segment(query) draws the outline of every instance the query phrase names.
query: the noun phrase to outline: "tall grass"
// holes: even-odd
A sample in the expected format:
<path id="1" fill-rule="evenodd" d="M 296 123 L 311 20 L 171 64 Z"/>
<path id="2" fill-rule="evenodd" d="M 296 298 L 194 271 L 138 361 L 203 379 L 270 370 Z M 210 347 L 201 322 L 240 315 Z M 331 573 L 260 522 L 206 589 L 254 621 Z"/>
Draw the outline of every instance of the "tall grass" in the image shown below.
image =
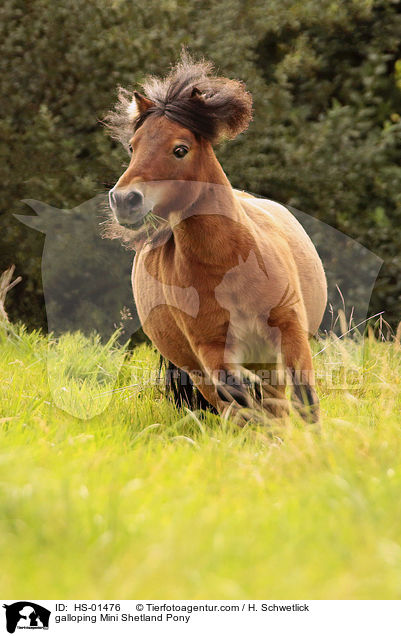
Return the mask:
<path id="1" fill-rule="evenodd" d="M 62 410 L 47 377 L 48 338 L 11 325 L 0 331 L 0 542 L 1 556 L 0 587 L 3 598 L 399 598 L 401 593 L 401 363 L 399 337 L 382 343 L 372 329 L 365 340 L 330 337 L 313 345 L 323 419 L 320 435 L 294 416 L 277 426 L 239 429 L 216 416 L 177 410 L 145 373 L 147 369 L 157 369 L 157 353 L 144 344 L 127 357 L 114 340 L 102 346 L 97 339 L 75 334 L 50 342 L 50 350 L 58 350 L 60 382 L 78 402 L 89 410 L 104 393 L 108 404 L 89 420 L 75 417 Z"/>

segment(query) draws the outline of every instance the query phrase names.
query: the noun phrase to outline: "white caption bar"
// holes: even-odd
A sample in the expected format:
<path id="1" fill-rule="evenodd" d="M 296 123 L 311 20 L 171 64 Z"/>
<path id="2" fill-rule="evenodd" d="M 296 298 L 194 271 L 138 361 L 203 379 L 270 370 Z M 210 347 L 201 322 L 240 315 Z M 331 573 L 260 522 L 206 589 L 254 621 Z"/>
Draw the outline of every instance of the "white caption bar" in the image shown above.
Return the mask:
<path id="1" fill-rule="evenodd" d="M 321 636 L 323 629 L 325 636 L 344 634 L 362 633 L 366 636 L 384 633 L 388 636 L 401 634 L 401 601 L 358 601 L 242 600 L 223 601 L 209 600 L 186 601 L 182 600 L 119 600 L 112 601 L 74 600 L 6 600 L 1 602 L 1 616 L 0 623 L 1 633 L 13 633 L 19 636 L 29 636 L 35 630 L 35 636 L 55 634 L 65 635 L 85 634 L 104 635 L 133 634 L 150 636 L 164 634 L 204 635 L 206 633 L 216 634 L 223 630 L 251 630 L 252 634 Z"/>

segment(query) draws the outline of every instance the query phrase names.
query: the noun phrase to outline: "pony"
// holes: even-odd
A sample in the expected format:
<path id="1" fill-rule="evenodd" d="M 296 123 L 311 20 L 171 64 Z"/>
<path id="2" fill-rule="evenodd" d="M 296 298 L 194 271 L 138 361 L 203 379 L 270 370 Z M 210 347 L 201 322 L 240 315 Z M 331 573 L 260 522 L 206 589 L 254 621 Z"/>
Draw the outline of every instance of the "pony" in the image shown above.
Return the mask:
<path id="1" fill-rule="evenodd" d="M 203 60 L 195 62 L 186 52 L 165 78 L 148 77 L 142 85 L 142 92 L 120 89 L 118 102 L 105 121 L 113 137 L 121 141 L 130 153 L 129 165 L 109 193 L 111 215 L 106 235 L 119 238 L 135 251 L 132 279 L 134 297 L 144 332 L 167 362 L 168 381 L 179 404 L 188 400 L 195 390 L 200 393 L 202 406 L 208 405 L 216 412 L 234 418 L 241 426 L 258 413 L 276 417 L 286 416 L 290 410 L 285 387 L 290 388 L 293 405 L 307 422 L 319 422 L 319 406 L 309 340 L 318 330 L 327 303 L 327 285 L 322 263 L 311 240 L 293 215 L 282 205 L 233 189 L 215 154 L 215 147 L 222 139 L 233 139 L 247 128 L 252 118 L 252 97 L 242 82 L 215 75 L 212 64 Z"/>

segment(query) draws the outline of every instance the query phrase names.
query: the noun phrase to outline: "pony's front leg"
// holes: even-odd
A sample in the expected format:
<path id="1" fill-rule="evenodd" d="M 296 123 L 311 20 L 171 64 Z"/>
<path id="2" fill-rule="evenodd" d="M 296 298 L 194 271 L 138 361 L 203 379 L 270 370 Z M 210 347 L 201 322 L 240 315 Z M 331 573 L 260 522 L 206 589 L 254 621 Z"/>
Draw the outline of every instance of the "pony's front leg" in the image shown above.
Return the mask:
<path id="1" fill-rule="evenodd" d="M 198 355 L 209 384 L 213 386 L 212 393 L 215 406 L 222 415 L 230 414 L 239 425 L 243 426 L 255 416 L 255 411 L 260 411 L 262 398 L 260 378 L 238 363 L 227 363 L 226 358 L 226 344 L 216 343 L 201 344 L 198 348 Z M 204 388 L 198 384 L 199 389 L 204 393 Z"/>
<path id="2" fill-rule="evenodd" d="M 291 381 L 292 403 L 303 419 L 309 422 L 315 423 L 319 421 L 319 400 L 314 387 L 315 379 L 311 351 L 307 334 L 301 325 L 294 309 L 286 307 L 277 307 L 271 311 L 268 322 L 270 326 L 279 328 L 281 335 L 281 348 L 286 368 L 289 373 Z"/>

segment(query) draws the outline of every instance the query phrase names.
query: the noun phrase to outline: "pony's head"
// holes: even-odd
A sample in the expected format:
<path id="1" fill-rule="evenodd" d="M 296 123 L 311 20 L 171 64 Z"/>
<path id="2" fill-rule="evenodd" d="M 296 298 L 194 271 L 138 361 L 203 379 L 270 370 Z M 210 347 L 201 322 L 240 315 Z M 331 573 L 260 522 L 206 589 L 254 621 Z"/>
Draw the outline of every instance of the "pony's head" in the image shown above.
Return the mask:
<path id="1" fill-rule="evenodd" d="M 234 138 L 247 127 L 251 118 L 252 99 L 242 82 L 214 76 L 211 64 L 203 61 L 195 63 L 185 52 L 181 60 L 165 79 L 148 78 L 143 85 L 143 94 L 120 89 L 118 103 L 115 110 L 107 116 L 106 123 L 113 137 L 121 141 L 131 154 L 131 159 L 128 167 L 109 194 L 110 207 L 119 223 L 139 232 L 150 212 L 166 220 L 170 213 L 183 211 L 194 203 L 207 183 L 228 183 L 214 153 L 212 146 L 224 138 Z"/>

